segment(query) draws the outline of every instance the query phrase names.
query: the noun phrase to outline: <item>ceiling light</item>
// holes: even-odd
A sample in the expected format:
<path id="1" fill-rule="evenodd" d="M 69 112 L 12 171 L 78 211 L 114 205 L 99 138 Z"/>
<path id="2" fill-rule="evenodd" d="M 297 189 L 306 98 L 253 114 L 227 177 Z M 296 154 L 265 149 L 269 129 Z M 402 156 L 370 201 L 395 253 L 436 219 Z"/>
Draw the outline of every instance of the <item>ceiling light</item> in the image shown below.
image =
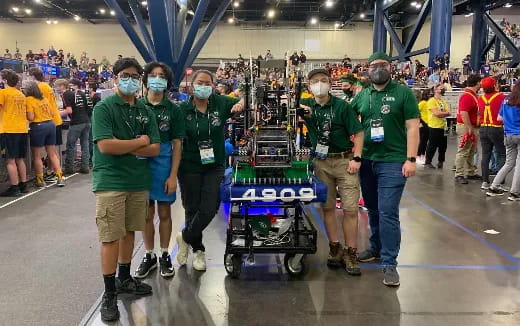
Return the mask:
<path id="1" fill-rule="evenodd" d="M 103 9 L 99 9 L 99 11 L 101 14 L 105 14 L 106 12 L 106 10 L 102 8 Z"/>
<path id="2" fill-rule="evenodd" d="M 415 7 L 418 9 L 420 9 L 422 6 L 422 4 L 418 3 L 417 3 Z"/>
<path id="3" fill-rule="evenodd" d="M 513 6 L 511 5 L 513 4 L 507 3 L 503 6 L 506 8 L 509 8 Z"/>
<path id="4" fill-rule="evenodd" d="M 74 15 L 73 19 L 74 17 L 74 20 L 78 21 L 81 20 L 81 17 L 77 15 Z"/>
<path id="5" fill-rule="evenodd" d="M 52 22 L 53 21 L 47 20 L 46 23 L 50 25 Z"/>
<path id="6" fill-rule="evenodd" d="M 188 10 L 187 13 L 188 14 L 192 16 L 194 16 L 194 11 L 192 10 Z"/>
<path id="7" fill-rule="evenodd" d="M 335 28 L 339 28 L 340 27 L 340 23 L 335 23 L 334 26 Z"/>
<path id="8" fill-rule="evenodd" d="M 310 21 L 311 24 L 317 24 L 318 20 L 316 17 L 312 17 Z"/>
<path id="9" fill-rule="evenodd" d="M 34 0 L 34 2 L 39 3 L 41 3 L 41 0 Z"/>
<path id="10" fill-rule="evenodd" d="M 25 9 L 25 11 L 24 9 L 25 13 L 30 15 L 32 12 L 32 10 L 30 9 Z"/>
<path id="11" fill-rule="evenodd" d="M 115 14 L 116 14 L 114 10 L 111 10 L 110 13 L 110 15 L 115 16 Z"/>
<path id="12" fill-rule="evenodd" d="M 53 23 L 54 24 L 58 24 L 58 20 L 54 20 Z"/>
<path id="13" fill-rule="evenodd" d="M 418 2 L 414 1 L 412 3 L 411 1 L 411 6 L 414 7 L 418 4 L 416 3 Z"/>
<path id="14" fill-rule="evenodd" d="M 142 1 L 141 4 L 143 6 L 147 6 L 147 1 Z"/>
<path id="15" fill-rule="evenodd" d="M 360 16 L 360 18 L 364 19 L 366 16 L 364 13 L 361 13 Z"/>
<path id="16" fill-rule="evenodd" d="M 233 24 L 234 23 L 234 19 L 235 18 L 232 17 L 228 18 L 228 22 L 229 24 Z"/>
<path id="17" fill-rule="evenodd" d="M 17 7 L 13 7 L 12 10 L 13 11 L 17 13 L 18 11 L 19 13 L 19 8 Z"/>
<path id="18" fill-rule="evenodd" d="M 274 18 L 275 14 L 275 11 L 272 9 L 270 9 L 267 14 L 267 17 L 270 18 Z"/>
<path id="19" fill-rule="evenodd" d="M 473 13 L 468 13 L 470 14 L 466 14 L 465 17 L 469 17 L 473 16 Z"/>
<path id="20" fill-rule="evenodd" d="M 240 4 L 239 1 L 234 1 L 233 6 L 235 7 L 239 7 Z"/>
<path id="21" fill-rule="evenodd" d="M 330 0 L 328 0 L 325 2 L 325 6 L 328 8 L 331 8 L 334 4 L 334 2 Z"/>

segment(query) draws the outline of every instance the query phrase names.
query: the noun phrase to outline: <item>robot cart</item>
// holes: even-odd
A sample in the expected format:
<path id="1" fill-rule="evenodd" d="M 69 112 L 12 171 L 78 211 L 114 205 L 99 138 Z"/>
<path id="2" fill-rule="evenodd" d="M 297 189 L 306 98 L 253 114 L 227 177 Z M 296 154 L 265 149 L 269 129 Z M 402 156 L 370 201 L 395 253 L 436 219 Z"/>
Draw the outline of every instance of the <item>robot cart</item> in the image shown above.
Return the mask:
<path id="1" fill-rule="evenodd" d="M 222 185 L 221 193 L 223 201 L 231 203 L 224 259 L 224 265 L 227 272 L 232 278 L 238 278 L 242 271 L 244 255 L 251 261 L 255 254 L 284 254 L 284 266 L 290 276 L 303 276 L 306 272 L 305 255 L 317 253 L 317 231 L 310 219 L 305 212 L 303 207 L 305 203 L 324 201 L 326 196 L 326 186 L 315 179 L 309 184 L 247 185 L 232 184 L 230 175 Z M 255 217 L 266 214 L 254 213 L 258 209 L 271 209 L 277 213 L 269 214 L 270 218 L 276 219 L 276 223 L 272 224 L 270 230 L 271 237 L 262 237 L 254 231 L 250 223 Z"/>

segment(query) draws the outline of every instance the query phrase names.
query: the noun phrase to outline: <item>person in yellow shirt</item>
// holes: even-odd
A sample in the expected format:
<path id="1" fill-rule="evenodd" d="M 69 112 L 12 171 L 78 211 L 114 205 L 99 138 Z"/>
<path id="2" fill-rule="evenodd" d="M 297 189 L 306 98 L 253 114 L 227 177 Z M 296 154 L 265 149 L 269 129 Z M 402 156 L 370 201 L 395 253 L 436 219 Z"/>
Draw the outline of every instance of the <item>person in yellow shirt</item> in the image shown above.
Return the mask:
<path id="1" fill-rule="evenodd" d="M 0 194 L 3 197 L 9 197 L 18 196 L 22 193 L 28 192 L 27 185 L 27 177 L 25 161 L 27 150 L 27 127 L 26 100 L 24 94 L 16 88 L 19 81 L 19 76 L 13 70 L 5 69 L 0 72 L 1 79 L 5 81 L 8 87 L 4 89 L 0 90 L 0 151 L 7 161 L 7 169 L 10 183 L 10 187 L 5 191 Z"/>
<path id="2" fill-rule="evenodd" d="M 427 103 L 430 97 L 430 90 L 422 90 L 420 96 L 418 103 L 421 118 L 420 137 L 420 142 L 418 150 L 417 159 L 420 163 L 424 164 L 429 135 L 428 116 L 429 116 L 428 107 Z"/>
<path id="3" fill-rule="evenodd" d="M 438 168 L 442 170 L 445 159 L 445 155 L 447 147 L 447 131 L 446 133 L 447 125 L 446 118 L 450 116 L 450 110 L 449 106 L 442 98 L 445 92 L 445 88 L 444 84 L 438 84 L 432 88 L 434 96 L 427 101 L 428 115 L 429 137 L 426 154 L 425 168 L 436 168 L 431 164 L 436 151 L 438 150 Z"/>
<path id="4" fill-rule="evenodd" d="M 52 168 L 58 177 L 57 186 L 64 186 L 63 175 L 61 170 L 60 161 L 55 147 L 56 139 L 56 128 L 53 120 L 56 113 L 51 106 L 49 102 L 43 95 L 37 83 L 31 80 L 24 85 L 24 91 L 26 96 L 27 110 L 27 117 L 30 122 L 30 144 L 32 152 L 33 164 L 35 170 L 37 187 L 44 187 L 45 183 L 43 173 L 43 163 L 41 159 L 44 147 L 48 157 Z"/>

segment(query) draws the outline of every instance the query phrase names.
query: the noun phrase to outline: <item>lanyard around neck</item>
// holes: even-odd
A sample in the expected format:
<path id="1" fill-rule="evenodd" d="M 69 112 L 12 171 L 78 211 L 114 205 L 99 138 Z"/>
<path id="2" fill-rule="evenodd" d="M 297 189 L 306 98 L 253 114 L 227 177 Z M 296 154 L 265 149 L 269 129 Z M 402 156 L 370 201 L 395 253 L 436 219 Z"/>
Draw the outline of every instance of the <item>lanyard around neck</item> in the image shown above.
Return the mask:
<path id="1" fill-rule="evenodd" d="M 372 93 L 374 92 L 370 92 L 369 95 L 369 108 L 372 119 L 374 115 L 374 114 L 372 102 Z M 386 105 L 385 104 L 385 99 L 386 99 L 388 95 L 386 92 L 385 95 L 382 99 L 382 106 Z M 379 118 L 382 118 L 382 114 L 380 109 L 379 112 Z"/>

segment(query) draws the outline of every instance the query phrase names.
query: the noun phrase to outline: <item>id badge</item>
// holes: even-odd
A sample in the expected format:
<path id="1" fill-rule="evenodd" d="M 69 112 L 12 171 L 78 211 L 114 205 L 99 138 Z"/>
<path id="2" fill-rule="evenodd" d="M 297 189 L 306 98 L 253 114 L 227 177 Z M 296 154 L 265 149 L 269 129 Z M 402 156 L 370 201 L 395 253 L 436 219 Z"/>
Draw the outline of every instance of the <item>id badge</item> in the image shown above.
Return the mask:
<path id="1" fill-rule="evenodd" d="M 202 165 L 203 164 L 210 164 L 215 163 L 214 151 L 213 148 L 212 141 L 210 140 L 208 141 L 201 141 L 198 143 L 201 160 Z"/>
<path id="2" fill-rule="evenodd" d="M 329 149 L 328 139 L 325 139 L 323 138 L 318 141 L 315 152 L 316 157 L 323 160 L 327 158 Z"/>
<path id="3" fill-rule="evenodd" d="M 371 141 L 374 142 L 383 142 L 384 140 L 384 133 L 383 120 L 381 119 L 375 119 L 371 121 Z"/>

